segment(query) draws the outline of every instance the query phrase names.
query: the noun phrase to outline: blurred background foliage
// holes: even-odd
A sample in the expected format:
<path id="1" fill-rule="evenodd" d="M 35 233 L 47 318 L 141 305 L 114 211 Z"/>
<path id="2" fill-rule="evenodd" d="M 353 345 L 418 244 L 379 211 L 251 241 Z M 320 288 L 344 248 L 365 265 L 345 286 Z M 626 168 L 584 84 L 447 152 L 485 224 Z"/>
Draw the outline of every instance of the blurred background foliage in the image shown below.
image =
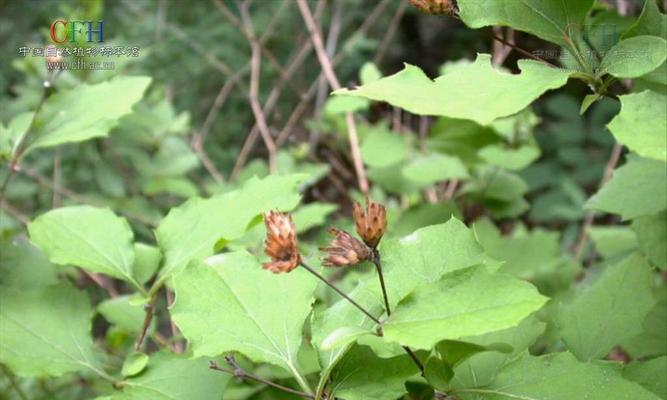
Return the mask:
<path id="1" fill-rule="evenodd" d="M 189 1 L 78 0 L 16 1 L 0 0 L 0 40 L 4 54 L 0 63 L 0 160 L 9 160 L 15 135 L 25 123 L 24 113 L 37 109 L 48 74 L 42 58 L 18 55 L 19 47 L 48 45 L 50 23 L 57 18 L 104 20 L 106 45 L 139 46 L 139 58 L 117 58 L 114 71 L 61 71 L 53 81 L 55 93 L 124 76 L 144 75 L 153 78 L 148 89 L 130 113 L 116 121 L 106 137 L 28 152 L 7 191 L 0 217 L 3 250 L 9 254 L 9 241 L 19 237 L 25 223 L 43 212 L 62 205 L 85 204 L 108 206 L 129 219 L 139 241 L 154 244 L 153 230 L 170 209 L 195 196 L 205 197 L 235 189 L 253 177 L 269 175 L 268 153 L 259 134 L 249 101 L 251 48 L 246 34 L 250 25 L 262 43 L 258 101 L 264 106 L 268 128 L 279 146 L 276 157 L 278 173 L 307 173 L 302 189 L 304 200 L 294 216 L 310 255 L 325 239 L 325 223 L 336 218 L 340 225 L 350 227 L 351 200 L 361 200 L 348 143 L 345 112 L 355 111 L 361 153 L 371 185 L 370 196 L 388 205 L 390 223 L 387 237 L 402 237 L 423 226 L 444 222 L 454 215 L 472 226 L 489 256 L 507 259 L 502 271 L 533 281 L 545 295 L 567 297 L 572 293 L 571 284 L 581 277 L 582 267 L 618 255 L 605 250 L 637 247 L 628 227 L 592 232 L 594 245 L 586 244 L 579 260 L 571 254 L 587 215 L 582 205 L 598 189 L 615 142 L 605 126 L 619 110 L 618 101 L 607 98 L 596 103 L 581 117 L 579 104 L 590 88 L 573 78 L 564 89 L 547 93 L 524 111 L 483 126 L 471 121 L 416 116 L 388 105 L 350 97 L 331 97 L 296 3 L 290 0 L 253 0 L 245 20 L 243 3 L 231 0 Z M 422 14 L 401 0 L 310 0 L 309 4 L 317 19 L 341 85 L 349 87 L 398 72 L 405 62 L 419 66 L 431 77 L 475 59 L 477 53 L 503 53 L 489 36 L 491 29 L 471 30 L 455 19 Z M 111 350 L 129 347 L 143 312 L 127 314 L 127 308 L 109 300 L 99 304 L 95 330 Z M 632 23 L 643 1 L 629 2 L 629 17 L 620 16 L 609 2 L 599 1 L 595 8 L 598 19 L 613 21 L 620 33 Z M 250 248 L 259 253 L 263 227 L 257 223 L 240 239 L 219 242 L 216 248 Z M 91 387 L 60 385 L 72 377 L 53 379 L 46 386 L 64 398 L 86 398 L 96 391 Z M 512 33 L 518 46 L 528 51 L 553 49 L 553 45 L 519 32 Z M 103 98 L 83 95 L 78 99 L 83 105 L 101 101 L 112 105 L 129 101 L 122 91 Z M 503 69 L 518 73 L 517 60 L 525 57 L 512 50 L 499 57 Z M 351 288 L 366 270 L 338 276 L 342 288 Z M 563 345 L 547 333 L 538 344 L 551 352 Z M 618 224 L 619 216 L 599 216 L 596 225 Z M 249 388 L 238 385 L 230 390 L 243 399 Z M 267 389 L 254 398 L 279 398 Z"/>

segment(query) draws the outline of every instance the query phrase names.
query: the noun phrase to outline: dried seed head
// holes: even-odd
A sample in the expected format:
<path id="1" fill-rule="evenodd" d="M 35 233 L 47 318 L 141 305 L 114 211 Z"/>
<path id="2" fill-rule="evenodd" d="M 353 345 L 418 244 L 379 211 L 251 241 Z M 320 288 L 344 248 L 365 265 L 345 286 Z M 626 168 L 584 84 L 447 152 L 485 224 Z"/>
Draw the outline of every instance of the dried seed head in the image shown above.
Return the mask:
<path id="1" fill-rule="evenodd" d="M 410 0 L 410 3 L 421 11 L 427 13 L 437 15 L 453 15 L 456 9 L 455 2 L 454 0 Z"/>
<path id="2" fill-rule="evenodd" d="M 263 263 L 263 268 L 275 273 L 289 272 L 296 268 L 300 263 L 300 259 L 294 223 L 290 215 L 279 212 L 270 211 L 263 216 L 267 233 L 265 244 L 265 254 L 271 258 L 271 262 Z"/>
<path id="3" fill-rule="evenodd" d="M 367 200 L 366 201 L 366 207 L 364 211 L 360 204 L 356 202 L 354 205 L 353 216 L 355 223 L 356 230 L 359 235 L 366 244 L 373 249 L 376 248 L 384 233 L 387 225 L 386 214 L 386 210 L 384 206 L 376 202 Z"/>
<path id="4" fill-rule="evenodd" d="M 335 228 L 331 228 L 327 231 L 334 237 L 328 247 L 321 248 L 321 250 L 328 253 L 327 257 L 323 260 L 323 265 L 328 266 L 342 266 L 355 265 L 365 260 L 369 260 L 371 255 L 371 249 L 348 233 L 344 231 Z"/>

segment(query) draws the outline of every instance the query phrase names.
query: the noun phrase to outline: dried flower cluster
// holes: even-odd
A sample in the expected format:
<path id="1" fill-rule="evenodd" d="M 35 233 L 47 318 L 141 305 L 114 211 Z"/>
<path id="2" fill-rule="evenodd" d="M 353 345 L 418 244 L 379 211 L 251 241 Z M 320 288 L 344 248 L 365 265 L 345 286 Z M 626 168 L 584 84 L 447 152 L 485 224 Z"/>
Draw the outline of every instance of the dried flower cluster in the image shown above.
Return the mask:
<path id="1" fill-rule="evenodd" d="M 371 255 L 371 249 L 363 243 L 346 232 L 335 228 L 331 228 L 327 231 L 334 237 L 329 246 L 320 249 L 329 255 L 323 260 L 323 265 L 328 266 L 342 266 L 355 265 L 363 261 L 370 259 Z"/>
<path id="2" fill-rule="evenodd" d="M 354 203 L 354 208 L 353 215 L 357 232 L 364 242 L 373 249 L 375 249 L 380 241 L 386 229 L 387 224 L 385 207 L 376 202 L 367 200 L 366 207 L 364 211 L 359 203 Z"/>
<path id="3" fill-rule="evenodd" d="M 410 3 L 421 11 L 427 13 L 437 15 L 453 15 L 456 10 L 455 0 L 410 0 Z"/>
<path id="4" fill-rule="evenodd" d="M 386 215 L 386 209 L 379 203 L 368 200 L 364 210 L 359 203 L 355 203 L 353 214 L 356 230 L 363 242 L 355 238 L 351 234 L 336 228 L 330 228 L 329 233 L 334 237 L 328 246 L 320 249 L 328 254 L 323 261 L 324 266 L 348 266 L 372 259 L 374 252 L 386 229 L 387 224 Z M 301 262 L 294 223 L 291 217 L 285 213 L 270 211 L 264 217 L 267 234 L 265 242 L 265 252 L 272 260 L 263 264 L 263 268 L 276 273 L 289 272 L 296 268 Z"/>
<path id="5" fill-rule="evenodd" d="M 296 268 L 300 262 L 300 257 L 294 223 L 291 216 L 280 212 L 270 211 L 263 216 L 267 233 L 265 244 L 265 254 L 271 258 L 271 261 L 263 264 L 263 268 L 275 273 L 289 272 Z"/>

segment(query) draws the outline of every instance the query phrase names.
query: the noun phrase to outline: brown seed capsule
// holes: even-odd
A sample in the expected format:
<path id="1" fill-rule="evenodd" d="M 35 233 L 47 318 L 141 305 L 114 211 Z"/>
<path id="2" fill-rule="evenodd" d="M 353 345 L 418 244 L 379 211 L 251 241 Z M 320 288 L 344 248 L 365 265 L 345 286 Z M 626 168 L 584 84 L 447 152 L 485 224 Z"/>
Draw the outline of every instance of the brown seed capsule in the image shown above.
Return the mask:
<path id="1" fill-rule="evenodd" d="M 359 203 L 355 202 L 354 207 L 353 214 L 356 230 L 359 235 L 366 244 L 373 249 L 376 248 L 384 233 L 387 225 L 386 214 L 386 210 L 384 206 L 376 202 L 367 200 L 366 201 L 366 209 L 364 211 Z"/>
<path id="2" fill-rule="evenodd" d="M 456 9 L 455 2 L 454 0 L 410 0 L 410 3 L 421 11 L 427 13 L 437 15 L 453 15 Z"/>
<path id="3" fill-rule="evenodd" d="M 329 228 L 328 232 L 334 237 L 329 246 L 321 248 L 321 250 L 327 252 L 328 256 L 323 261 L 323 266 L 342 266 L 355 265 L 365 260 L 369 260 L 371 255 L 371 250 L 363 243 L 344 231 L 334 228 Z"/>
<path id="4" fill-rule="evenodd" d="M 271 262 L 263 263 L 263 268 L 275 273 L 289 272 L 296 268 L 300 263 L 300 259 L 294 223 L 290 215 L 279 212 L 270 211 L 264 215 L 264 220 L 267 232 L 265 243 L 265 254 L 271 258 Z"/>

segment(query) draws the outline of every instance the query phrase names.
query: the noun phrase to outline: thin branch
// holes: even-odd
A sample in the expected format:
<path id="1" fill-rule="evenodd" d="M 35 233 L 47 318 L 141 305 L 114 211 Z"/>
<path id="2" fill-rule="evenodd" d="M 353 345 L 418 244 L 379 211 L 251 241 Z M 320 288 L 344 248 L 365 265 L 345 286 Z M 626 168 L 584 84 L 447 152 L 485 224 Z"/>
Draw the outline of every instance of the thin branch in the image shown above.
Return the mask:
<path id="1" fill-rule="evenodd" d="M 302 261 L 301 261 L 300 265 L 305 269 L 327 285 L 335 291 L 345 299 L 357 308 L 368 317 L 377 324 L 381 324 L 381 322 L 363 307 L 328 280 L 323 276 L 310 267 Z"/>
<path id="2" fill-rule="evenodd" d="M 202 126 L 193 139 L 193 148 L 195 140 L 201 146 L 205 140 L 216 117 L 231 92 L 231 91 L 238 81 L 246 71 L 246 66 L 235 73 L 233 76 L 229 77 L 221 87 L 206 117 Z"/>
<path id="3" fill-rule="evenodd" d="M 155 292 L 151 297 L 148 302 L 144 305 L 145 313 L 144 319 L 138 336 L 135 345 L 135 350 L 138 351 L 141 349 L 144 339 L 153 319 L 154 315 L 154 309 L 157 298 L 158 292 Z"/>
<path id="4" fill-rule="evenodd" d="M 455 178 L 455 179 L 450 180 L 447 184 L 444 195 L 444 199 L 446 200 L 450 200 L 454 195 L 459 184 L 459 179 Z"/>
<path id="5" fill-rule="evenodd" d="M 532 59 L 538 61 L 547 65 L 551 67 L 557 67 L 556 65 L 529 52 L 502 38 L 494 33 L 490 33 L 486 31 L 482 30 L 483 33 L 487 35 L 491 38 L 509 47 L 523 55 Z M 462 21 L 458 15 L 453 15 L 452 17 L 462 22 Z M 566 39 L 570 39 L 566 37 Z"/>
<path id="6" fill-rule="evenodd" d="M 3 364 L 0 364 L 0 369 L 1 367 L 4 373 L 4 374 L 9 380 L 12 387 L 17 394 L 21 400 L 28 400 L 27 396 L 20 386 L 20 385 L 17 381 L 15 376 L 11 370 Z"/>
<path id="7" fill-rule="evenodd" d="M 211 360 L 208 365 L 210 369 L 226 373 L 243 380 L 251 380 L 277 389 L 289 393 L 313 400 L 316 397 L 312 394 L 293 389 L 276 383 L 260 377 L 243 369 L 235 360 L 232 356 L 225 356 L 225 360 L 233 369 L 231 370 L 219 367 L 215 361 Z"/>
<path id="8" fill-rule="evenodd" d="M 318 82 L 323 73 L 320 72 L 292 112 L 276 140 L 278 146 L 282 145 L 289 137 L 303 113 L 307 110 L 308 104 L 316 92 Z M 341 48 L 344 48 L 354 39 L 361 35 L 365 35 L 370 28 L 383 12 L 390 0 L 382 0 L 376 5 L 374 9 L 355 32 L 351 34 Z M 247 138 L 240 153 L 231 175 L 231 180 L 238 174 L 245 163 L 256 142 L 258 135 L 252 133 Z M 341 51 L 332 59 L 332 65 L 335 67 L 341 62 L 348 53 Z M 324 1 L 320 0 L 316 7 L 316 15 L 323 7 Z M 306 50 L 306 46 L 312 44 L 309 39 L 302 50 Z"/>
<path id="9" fill-rule="evenodd" d="M 321 35 L 308 5 L 306 0 L 297 0 L 297 4 L 305 23 L 309 33 L 319 61 L 325 76 L 331 87 L 335 90 L 339 89 L 341 86 L 339 81 L 334 71 L 331 63 L 324 47 Z"/>
<path id="10" fill-rule="evenodd" d="M 379 49 L 373 61 L 377 65 L 379 65 L 384 57 L 389 46 L 392 42 L 394 36 L 401 20 L 406 10 L 408 3 L 407 1 L 402 1 L 394 15 L 379 47 Z"/>
<path id="11" fill-rule="evenodd" d="M 14 147 L 15 149 L 9 162 L 7 174 L 0 188 L 0 204 L 4 199 L 5 193 L 14 174 L 20 170 L 19 162 L 26 148 L 26 142 L 29 136 L 32 132 L 35 126 L 36 120 L 39 113 L 49 94 L 49 91 L 52 86 L 52 81 L 48 78 L 43 83 L 42 93 L 29 125 L 25 133 L 20 138 L 18 142 Z"/>
<path id="12" fill-rule="evenodd" d="M 108 278 L 99 274 L 85 270 L 86 269 L 80 269 L 81 272 L 93 282 L 98 286 L 106 291 L 108 295 L 112 298 L 118 297 L 118 293 L 116 289 L 113 285 L 111 280 Z"/>
<path id="13" fill-rule="evenodd" d="M 424 375 L 424 373 L 425 369 L 423 364 L 419 358 L 417 356 L 410 348 L 406 346 L 402 346 L 402 347 L 408 355 L 418 368 L 419 369 L 422 376 Z"/>
<path id="14" fill-rule="evenodd" d="M 509 47 L 523 55 L 530 58 L 534 60 L 545 64 L 551 67 L 557 67 L 556 65 L 531 53 L 496 35 L 492 33 L 487 33 L 491 38 Z"/>
<path id="15" fill-rule="evenodd" d="M 213 0 L 214 4 L 227 20 L 238 29 L 239 29 L 250 43 L 254 39 L 254 33 L 249 28 L 243 19 L 239 19 L 221 0 Z M 300 91 L 289 78 L 286 69 L 281 66 L 276 57 L 271 51 L 264 46 L 265 41 L 261 39 L 259 41 L 261 52 L 269 61 L 274 68 L 278 71 L 279 77 L 289 85 L 296 94 L 301 95 Z M 287 0 L 283 0 L 279 8 L 274 14 L 274 16 L 262 35 L 263 38 L 267 32 L 271 32 L 275 23 L 282 12 L 284 7 L 288 4 Z"/>
<path id="16" fill-rule="evenodd" d="M 586 215 L 579 238 L 574 248 L 574 258 L 578 261 L 580 260 L 586 243 L 588 238 L 589 232 L 593 224 L 595 216 L 595 211 L 589 211 Z M 624 146 L 616 142 L 613 148 L 609 159 L 604 171 L 603 176 L 598 188 L 602 188 L 605 183 L 611 179 L 615 168 L 618 163 Z"/>
<path id="17" fill-rule="evenodd" d="M 341 30 L 343 2 L 335 2 L 335 6 L 329 29 L 325 48 L 328 58 L 332 58 L 335 54 L 338 40 Z M 320 76 L 317 86 L 317 92 L 315 100 L 315 116 L 319 117 L 328 96 L 328 87 L 327 82 L 324 76 Z M 311 154 L 315 154 L 320 135 L 319 129 L 313 129 L 310 134 L 309 140 L 309 146 Z"/>
<path id="18" fill-rule="evenodd" d="M 161 42 L 163 38 L 164 25 L 166 21 L 167 13 L 167 0 L 159 0 L 158 7 L 156 15 L 156 25 L 155 38 L 156 42 Z"/>
<path id="19" fill-rule="evenodd" d="M 60 148 L 56 148 L 54 151 L 53 170 L 53 178 L 54 186 L 59 186 L 62 179 Z M 61 197 L 59 193 L 52 189 L 52 208 L 59 208 L 61 201 Z"/>
<path id="20" fill-rule="evenodd" d="M 26 226 L 30 222 L 30 218 L 19 210 L 13 206 L 9 204 L 5 199 L 0 202 L 0 208 L 1 208 L 11 215 L 17 220 Z"/>
<path id="21" fill-rule="evenodd" d="M 299 103 L 289 117 L 283 128 L 278 135 L 276 141 L 279 146 L 286 141 L 289 137 L 302 115 L 308 108 L 308 103 L 314 95 L 316 91 L 318 81 L 316 80 L 312 82 L 312 83 L 303 99 Z M 322 73 L 319 74 L 322 76 Z"/>
<path id="22" fill-rule="evenodd" d="M 332 64 L 325 51 L 321 36 L 309 7 L 305 0 L 297 0 L 299 9 L 310 34 L 319 61 L 325 76 L 330 86 L 334 89 L 340 89 L 340 83 L 334 72 Z M 359 146 L 359 142 L 353 115 L 349 111 L 346 115 L 346 123 L 348 131 L 348 137 L 350 144 L 354 167 L 357 174 L 359 189 L 364 193 L 368 193 L 368 183 L 361 156 Z"/>
<path id="23" fill-rule="evenodd" d="M 510 53 L 512 48 L 509 46 L 494 39 L 493 45 L 492 64 L 497 66 L 502 65 Z M 506 36 L 508 43 L 514 44 L 514 30 L 508 27 Z M 502 27 L 498 26 L 494 26 L 492 29 L 495 36 L 503 37 L 503 31 Z"/>
<path id="24" fill-rule="evenodd" d="M 385 305 L 385 309 L 387 313 L 387 317 L 391 315 L 391 311 L 381 265 L 381 260 L 379 251 L 375 247 L 372 254 L 372 261 L 376 268 L 378 275 Z M 424 375 L 424 368 L 423 364 L 412 350 L 407 346 L 402 346 L 402 347 L 412 360 L 418 368 L 421 374 Z"/>
<path id="25" fill-rule="evenodd" d="M 373 253 L 372 261 L 376 268 L 378 275 L 383 296 L 385 307 L 387 314 L 387 316 L 391 316 L 391 311 L 388 299 L 388 297 L 381 265 L 380 254 L 377 249 L 373 249 Z"/>
<path id="26" fill-rule="evenodd" d="M 241 7 L 241 12 L 243 23 L 248 33 L 251 47 L 251 72 L 249 101 L 260 132 L 268 152 L 270 172 L 273 173 L 277 172 L 277 149 L 266 122 L 266 119 L 258 100 L 261 62 L 261 48 L 259 43 L 255 36 L 251 19 L 247 11 L 247 1 Z"/>

